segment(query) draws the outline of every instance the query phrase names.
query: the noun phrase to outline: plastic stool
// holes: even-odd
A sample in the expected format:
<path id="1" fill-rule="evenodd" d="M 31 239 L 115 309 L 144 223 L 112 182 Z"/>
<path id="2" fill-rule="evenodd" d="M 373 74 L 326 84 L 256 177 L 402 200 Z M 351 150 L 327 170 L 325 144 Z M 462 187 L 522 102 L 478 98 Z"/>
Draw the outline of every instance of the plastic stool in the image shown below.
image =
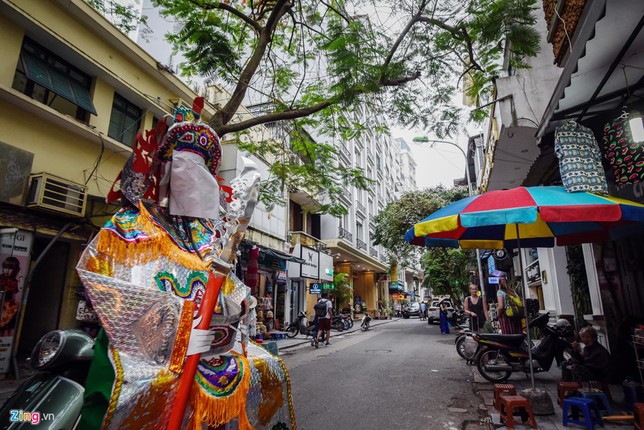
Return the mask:
<path id="1" fill-rule="evenodd" d="M 557 384 L 558 394 L 558 398 L 557 402 L 561 407 L 563 404 L 563 399 L 567 397 L 571 394 L 573 394 L 580 388 L 580 384 L 576 382 L 560 382 Z"/>
<path id="2" fill-rule="evenodd" d="M 505 425 L 509 428 L 514 428 L 515 423 L 514 416 L 514 410 L 518 408 L 523 422 L 527 422 L 534 428 L 538 428 L 531 406 L 527 398 L 520 396 L 505 396 L 503 395 L 499 397 L 499 402 L 501 406 L 500 413 L 501 422 L 505 422 Z"/>
<path id="3" fill-rule="evenodd" d="M 595 422 L 596 423 L 603 427 L 603 424 L 599 410 L 593 399 L 574 397 L 570 397 L 563 400 L 563 426 L 567 426 L 569 422 L 575 424 L 585 426 L 586 429 L 593 430 Z M 584 420 L 579 420 L 579 410 L 583 411 Z M 572 418 L 568 417 L 571 412 L 572 414 Z M 591 416 L 594 411 L 595 417 Z"/>
<path id="4" fill-rule="evenodd" d="M 501 406 L 499 400 L 500 396 L 505 394 L 510 395 L 516 395 L 516 388 L 511 384 L 494 384 L 494 401 L 493 405 L 496 410 L 500 410 Z"/>
<path id="5" fill-rule="evenodd" d="M 644 403 L 636 403 L 635 402 L 633 412 L 634 410 L 634 428 L 637 430 L 644 430 Z"/>
<path id="6" fill-rule="evenodd" d="M 612 415 L 612 408 L 608 399 L 606 395 L 603 391 L 597 390 L 589 391 L 581 389 L 582 390 L 578 390 L 581 396 L 581 397 L 596 400 L 601 402 L 602 406 L 599 410 L 601 411 L 605 410 L 607 415 Z"/>

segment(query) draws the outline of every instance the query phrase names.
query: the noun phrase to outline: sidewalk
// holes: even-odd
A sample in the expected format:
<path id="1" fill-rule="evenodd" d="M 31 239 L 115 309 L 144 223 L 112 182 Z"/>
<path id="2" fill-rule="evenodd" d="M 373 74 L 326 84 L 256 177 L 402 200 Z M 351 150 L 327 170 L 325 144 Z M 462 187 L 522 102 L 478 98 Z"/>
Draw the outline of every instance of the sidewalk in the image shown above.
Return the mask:
<path id="1" fill-rule="evenodd" d="M 557 403 L 557 384 L 561 379 L 561 370 L 554 362 L 550 372 L 534 374 L 535 388 L 546 391 L 552 401 L 555 413 L 548 416 L 534 416 L 540 430 L 559 430 L 582 429 L 583 427 L 573 424 L 564 427 L 562 423 L 562 408 Z M 493 384 L 482 378 L 475 365 L 470 367 L 473 375 L 473 383 L 474 389 L 484 400 L 494 428 L 506 428 L 500 421 L 499 413 L 493 408 L 494 392 Z M 624 396 L 620 385 L 610 385 L 613 400 L 612 405 L 614 415 L 625 415 L 623 402 Z M 519 395 L 522 389 L 531 388 L 530 377 L 522 373 L 514 373 L 506 383 L 514 385 Z M 603 428 L 608 430 L 632 428 L 632 423 L 605 423 Z M 528 425 L 516 425 L 516 429 L 525 429 L 532 428 Z"/>

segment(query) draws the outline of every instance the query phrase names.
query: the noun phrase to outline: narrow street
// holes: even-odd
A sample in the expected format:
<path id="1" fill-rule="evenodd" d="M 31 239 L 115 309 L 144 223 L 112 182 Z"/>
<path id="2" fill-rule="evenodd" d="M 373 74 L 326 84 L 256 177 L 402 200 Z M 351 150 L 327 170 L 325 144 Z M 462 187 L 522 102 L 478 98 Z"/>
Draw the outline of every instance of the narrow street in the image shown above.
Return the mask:
<path id="1" fill-rule="evenodd" d="M 471 368 L 456 354 L 453 335 L 441 335 L 438 325 L 428 325 L 426 321 L 411 318 L 389 321 L 373 327 L 366 333 L 358 331 L 343 335 L 332 330 L 331 345 L 316 350 L 309 345 L 303 345 L 280 353 L 290 371 L 293 396 L 298 428 L 303 430 L 334 429 L 468 429 L 486 428 L 479 424 L 478 407 L 483 401 L 472 392 Z"/>

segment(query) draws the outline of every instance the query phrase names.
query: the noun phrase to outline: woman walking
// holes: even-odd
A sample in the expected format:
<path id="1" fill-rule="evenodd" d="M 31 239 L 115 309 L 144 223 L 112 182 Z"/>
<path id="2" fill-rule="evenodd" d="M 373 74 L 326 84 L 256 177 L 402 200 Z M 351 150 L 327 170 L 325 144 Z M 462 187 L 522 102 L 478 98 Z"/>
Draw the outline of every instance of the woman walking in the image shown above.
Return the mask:
<path id="1" fill-rule="evenodd" d="M 509 318 L 506 314 L 508 296 L 515 294 L 508 287 L 507 280 L 505 277 L 501 277 L 499 283 L 499 289 L 497 293 L 497 311 L 502 334 L 522 334 L 521 321 L 522 316 Z"/>
<path id="2" fill-rule="evenodd" d="M 469 288 L 470 294 L 465 300 L 465 313 L 470 316 L 470 329 L 474 332 L 479 332 L 484 325 L 487 319 L 487 305 L 480 292 L 475 284 L 470 284 Z"/>
<path id="3" fill-rule="evenodd" d="M 440 316 L 440 324 L 441 334 L 448 334 L 450 333 L 449 329 L 449 325 L 447 315 L 447 307 L 445 302 L 444 301 L 440 303 L 439 307 L 440 311 L 439 310 Z"/>

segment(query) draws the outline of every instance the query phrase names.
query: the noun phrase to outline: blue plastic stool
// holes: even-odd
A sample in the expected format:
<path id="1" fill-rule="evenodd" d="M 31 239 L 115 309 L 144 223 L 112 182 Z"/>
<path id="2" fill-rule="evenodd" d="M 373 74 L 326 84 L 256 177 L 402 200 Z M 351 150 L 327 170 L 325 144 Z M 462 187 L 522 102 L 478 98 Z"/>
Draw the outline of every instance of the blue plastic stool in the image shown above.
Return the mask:
<path id="1" fill-rule="evenodd" d="M 603 391 L 588 391 L 582 389 L 578 390 L 582 398 L 587 398 L 600 401 L 602 405 L 599 411 L 606 411 L 606 415 L 612 415 L 612 408 L 608 399 L 606 395 Z"/>
<path id="2" fill-rule="evenodd" d="M 567 427 L 569 422 L 575 424 L 583 426 L 589 430 L 594 430 L 594 424 L 598 424 L 603 428 L 603 424 L 599 410 L 593 399 L 574 397 L 564 398 L 562 411 L 563 417 L 563 426 Z M 579 420 L 579 410 L 583 411 L 584 418 L 583 420 Z M 568 417 L 571 412 L 572 414 L 572 418 Z M 594 412 L 594 417 L 592 416 L 592 412 Z"/>

